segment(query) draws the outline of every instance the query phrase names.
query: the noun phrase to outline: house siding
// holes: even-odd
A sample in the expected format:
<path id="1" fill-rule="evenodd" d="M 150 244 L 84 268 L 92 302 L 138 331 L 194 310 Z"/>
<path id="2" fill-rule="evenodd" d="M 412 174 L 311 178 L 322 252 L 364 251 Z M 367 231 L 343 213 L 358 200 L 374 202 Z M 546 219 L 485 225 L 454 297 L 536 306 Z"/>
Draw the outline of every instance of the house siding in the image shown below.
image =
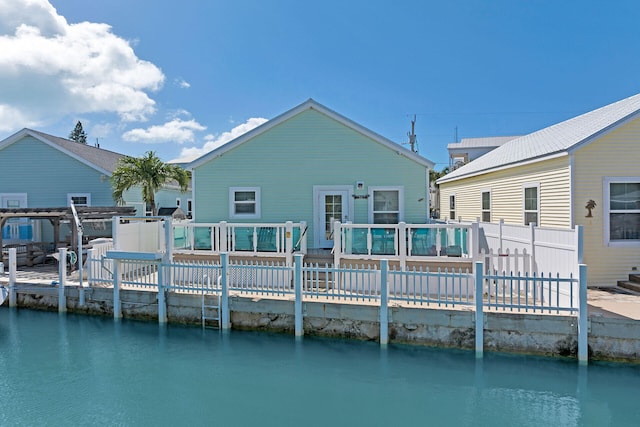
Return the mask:
<path id="1" fill-rule="evenodd" d="M 461 217 L 463 221 L 474 221 L 482 215 L 481 202 L 482 192 L 491 191 L 491 217 L 493 223 L 503 219 L 505 223 L 524 224 L 523 193 L 523 186 L 528 183 L 539 183 L 539 225 L 543 227 L 562 227 L 567 228 L 571 226 L 570 219 L 570 172 L 568 156 L 557 158 L 529 164 L 441 184 L 440 188 L 441 218 L 448 217 L 449 207 L 449 195 L 456 194 L 456 219 Z"/>
<path id="2" fill-rule="evenodd" d="M 597 140 L 577 150 L 574 155 L 574 186 L 573 211 L 575 223 L 584 227 L 584 261 L 589 267 L 589 285 L 615 285 L 618 280 L 626 280 L 629 273 L 636 272 L 632 268 L 640 269 L 640 247 L 613 247 L 605 245 L 604 226 L 605 204 L 603 183 L 604 177 L 640 177 L 638 162 L 640 158 L 640 118 L 623 126 Z M 592 217 L 587 219 L 585 205 L 590 200 L 596 201 L 596 208 L 592 210 Z"/>
<path id="3" fill-rule="evenodd" d="M 261 187 L 261 218 L 247 222 L 259 222 L 306 221 L 313 228 L 313 186 L 351 186 L 357 195 L 366 195 L 370 186 L 398 186 L 404 188 L 404 221 L 424 223 L 428 211 L 427 168 L 395 152 L 316 110 L 306 110 L 228 151 L 194 169 L 194 183 L 195 217 L 198 222 L 215 222 L 229 219 L 229 187 Z M 368 223 L 369 199 L 353 199 L 354 209 L 352 221 L 358 223 Z M 356 181 L 364 181 L 363 190 L 355 190 Z"/>
<path id="4" fill-rule="evenodd" d="M 110 183 L 108 178 L 95 169 L 36 139 L 28 136 L 0 150 L 0 193 L 28 193 L 28 207 L 56 207 L 67 206 L 67 193 L 91 193 L 91 204 L 95 206 L 114 206 Z"/>

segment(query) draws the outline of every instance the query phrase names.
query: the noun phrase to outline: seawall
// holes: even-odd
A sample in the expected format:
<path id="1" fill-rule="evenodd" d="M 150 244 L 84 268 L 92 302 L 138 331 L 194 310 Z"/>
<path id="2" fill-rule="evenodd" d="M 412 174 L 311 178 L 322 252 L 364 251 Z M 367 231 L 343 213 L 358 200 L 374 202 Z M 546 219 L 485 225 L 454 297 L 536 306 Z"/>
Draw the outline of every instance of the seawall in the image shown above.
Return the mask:
<path id="1" fill-rule="evenodd" d="M 485 311 L 484 316 L 484 351 L 523 353 L 559 357 L 577 358 L 577 318 L 571 316 L 525 313 L 512 313 Z M 389 308 L 389 342 L 473 350 L 475 346 L 475 313 L 472 309 L 437 307 L 426 308 L 392 304 Z M 359 303 L 312 300 L 304 300 L 303 305 L 303 320 L 304 334 L 377 341 L 380 337 L 379 306 Z M 231 295 L 229 299 L 230 316 L 232 329 L 275 331 L 293 334 L 295 326 L 293 299 L 242 295 Z M 610 360 L 640 363 L 640 321 L 592 316 L 589 319 L 589 360 Z M 79 292 L 77 287 L 68 287 L 65 291 L 67 311 L 92 315 L 113 316 L 113 290 L 109 288 L 90 288 L 85 291 L 85 306 L 79 306 Z M 123 318 L 158 321 L 157 292 L 124 289 L 120 291 Z M 202 295 L 167 293 L 167 314 L 169 323 L 202 325 Z M 58 288 L 50 286 L 17 287 L 17 309 L 23 308 L 58 311 Z M 206 307 L 204 315 L 208 318 L 217 317 L 217 308 Z M 205 296 L 205 306 L 216 306 L 216 296 Z M 217 321 L 207 320 L 207 324 L 217 326 Z M 2 308 L 8 308 L 8 300 Z"/>

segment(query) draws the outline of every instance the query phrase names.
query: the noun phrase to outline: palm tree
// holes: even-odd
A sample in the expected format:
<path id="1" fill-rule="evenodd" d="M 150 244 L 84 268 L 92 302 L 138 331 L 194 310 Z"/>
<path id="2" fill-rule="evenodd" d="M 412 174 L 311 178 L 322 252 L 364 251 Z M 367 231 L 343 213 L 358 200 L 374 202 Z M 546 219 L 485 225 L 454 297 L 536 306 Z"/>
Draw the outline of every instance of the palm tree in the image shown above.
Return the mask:
<path id="1" fill-rule="evenodd" d="M 178 166 L 164 163 L 159 159 L 153 151 L 147 151 L 143 157 L 125 157 L 120 160 L 118 165 L 111 177 L 111 181 L 113 189 L 112 195 L 116 203 L 120 204 L 124 202 L 123 197 L 124 192 L 135 186 L 141 187 L 143 200 L 152 207 L 153 215 L 157 214 L 155 202 L 155 193 L 168 183 L 174 181 L 180 186 L 180 190 L 184 192 L 187 191 L 190 178 L 190 173 Z"/>

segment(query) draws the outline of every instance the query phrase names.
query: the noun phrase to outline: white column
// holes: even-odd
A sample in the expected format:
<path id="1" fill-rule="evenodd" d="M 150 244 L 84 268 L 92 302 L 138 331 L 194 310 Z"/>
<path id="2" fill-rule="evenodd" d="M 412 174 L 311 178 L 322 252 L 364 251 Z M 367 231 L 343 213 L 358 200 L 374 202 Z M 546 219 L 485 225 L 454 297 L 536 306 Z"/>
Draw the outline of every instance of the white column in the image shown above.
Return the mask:
<path id="1" fill-rule="evenodd" d="M 579 305 L 578 338 L 578 356 L 579 364 L 587 365 L 588 361 L 588 315 L 587 292 L 587 267 L 584 263 L 579 266 Z"/>
<path id="2" fill-rule="evenodd" d="M 475 262 L 474 266 L 475 270 L 475 342 L 476 358 L 483 358 L 484 325 L 483 304 L 483 274 L 484 268 L 482 262 Z"/>
<path id="3" fill-rule="evenodd" d="M 67 268 L 67 248 L 59 248 L 59 261 L 58 265 L 59 269 L 58 297 L 58 309 L 59 313 L 66 313 L 67 309 L 66 304 L 65 288 L 66 284 Z"/>
<path id="4" fill-rule="evenodd" d="M 16 282 L 17 260 L 17 248 L 9 248 L 9 307 L 17 307 Z"/>
<path id="5" fill-rule="evenodd" d="M 388 317 L 388 259 L 382 259 L 380 267 L 381 285 L 379 322 L 380 328 L 380 342 L 381 346 L 386 346 L 389 340 L 388 325 L 389 322 Z"/>
<path id="6" fill-rule="evenodd" d="M 295 315 L 295 337 L 302 337 L 304 334 L 303 322 L 302 297 L 302 263 L 304 255 L 300 254 L 295 254 L 295 287 L 294 285 L 295 292 L 295 305 L 294 309 Z"/>

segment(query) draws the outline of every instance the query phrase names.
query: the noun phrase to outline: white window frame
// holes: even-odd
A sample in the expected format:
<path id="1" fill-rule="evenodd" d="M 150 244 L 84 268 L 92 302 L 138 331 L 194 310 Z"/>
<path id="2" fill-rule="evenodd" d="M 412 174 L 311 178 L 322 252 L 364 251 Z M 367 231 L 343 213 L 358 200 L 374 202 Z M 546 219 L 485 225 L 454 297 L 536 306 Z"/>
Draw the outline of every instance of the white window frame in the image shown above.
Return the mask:
<path id="1" fill-rule="evenodd" d="M 536 226 L 540 226 L 540 207 L 541 203 L 540 186 L 540 182 L 533 182 L 529 183 L 524 183 L 522 186 L 522 205 L 523 215 L 522 217 L 524 225 L 528 225 L 526 222 L 526 213 L 536 213 L 537 222 L 535 222 Z M 526 190 L 530 188 L 536 188 L 536 210 L 526 210 Z"/>
<path id="2" fill-rule="evenodd" d="M 75 206 L 91 206 L 91 193 L 68 193 L 67 196 L 67 206 L 70 206 L 73 198 L 77 198 L 84 197 L 86 198 L 86 204 L 79 204 Z"/>
<path id="3" fill-rule="evenodd" d="M 192 217 L 193 207 L 193 202 L 191 198 L 188 198 L 187 201 L 187 209 L 186 213 L 187 217 L 191 218 Z"/>
<path id="4" fill-rule="evenodd" d="M 2 200 L 2 205 L 0 205 L 0 208 L 9 207 L 3 205 L 9 200 L 17 200 L 20 208 L 24 208 L 28 206 L 27 201 L 28 197 L 27 193 L 0 193 L 0 200 Z"/>
<path id="5" fill-rule="evenodd" d="M 604 245 L 611 247 L 640 247 L 640 240 L 610 240 L 610 216 L 611 212 L 610 205 L 610 184 L 615 183 L 640 183 L 640 176 L 636 176 L 634 177 L 603 177 L 603 204 L 604 206 L 603 211 Z M 636 211 L 631 211 L 631 213 L 636 213 Z"/>
<path id="6" fill-rule="evenodd" d="M 229 187 L 229 219 L 257 219 L 261 218 L 261 191 L 260 187 Z M 235 214 L 235 192 L 246 192 L 255 192 L 255 212 L 251 214 Z"/>
<path id="7" fill-rule="evenodd" d="M 456 210 L 457 200 L 456 195 L 455 193 L 451 193 L 448 198 L 448 209 L 447 211 L 449 220 L 454 221 L 456 220 Z M 453 204 L 452 202 L 453 199 Z M 453 216 L 452 214 L 453 211 Z"/>
<path id="8" fill-rule="evenodd" d="M 397 212 L 398 216 L 398 223 L 404 221 L 404 186 L 368 186 L 368 198 L 369 202 L 368 213 L 368 219 L 369 223 L 374 224 L 374 213 L 378 213 L 374 211 L 374 193 L 377 191 L 398 191 L 398 211 L 380 211 L 380 213 L 385 213 Z"/>
<path id="9" fill-rule="evenodd" d="M 491 189 L 483 189 L 481 192 L 481 221 L 484 222 L 491 222 L 492 216 L 492 193 Z M 483 195 L 486 193 L 490 194 L 489 195 L 489 205 L 488 209 L 485 209 L 483 204 L 484 202 Z M 487 221 L 484 220 L 484 214 L 488 212 L 489 220 Z"/>

